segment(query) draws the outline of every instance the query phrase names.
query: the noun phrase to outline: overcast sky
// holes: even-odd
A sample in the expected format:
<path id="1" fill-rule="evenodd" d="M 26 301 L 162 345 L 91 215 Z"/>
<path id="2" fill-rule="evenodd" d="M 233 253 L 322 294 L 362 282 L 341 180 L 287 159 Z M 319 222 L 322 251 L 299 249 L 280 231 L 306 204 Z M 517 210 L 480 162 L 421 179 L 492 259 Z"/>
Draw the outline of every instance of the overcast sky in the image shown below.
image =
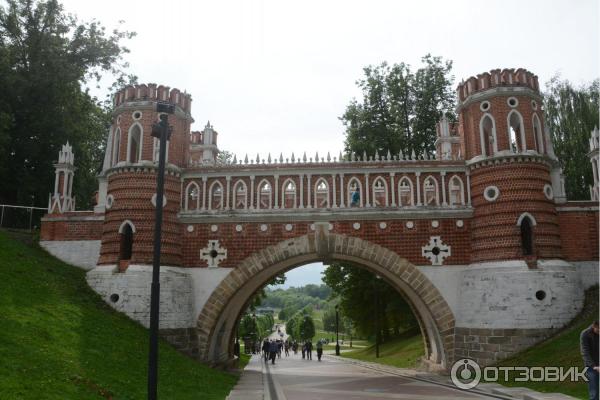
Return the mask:
<path id="1" fill-rule="evenodd" d="M 283 1 L 219 1 L 177 0 L 161 1 L 105 0 L 101 1 L 63 0 L 64 8 L 84 20 L 95 18 L 111 29 L 122 19 L 126 29 L 137 32 L 137 36 L 126 43 L 131 51 L 127 58 L 140 83 L 159 83 L 185 90 L 193 95 L 194 130 L 201 130 L 209 119 L 219 133 L 219 147 L 242 156 L 247 153 L 254 159 L 257 152 L 274 155 L 307 152 L 309 156 L 330 151 L 336 156 L 343 146 L 343 126 L 338 119 L 353 96 L 361 97 L 354 82 L 361 77 L 363 67 L 370 64 L 405 62 L 417 67 L 422 56 L 429 52 L 454 61 L 454 73 L 457 81 L 493 68 L 524 67 L 537 74 L 543 84 L 556 72 L 577 83 L 589 81 L 599 76 L 599 0 L 483 1 Z"/>

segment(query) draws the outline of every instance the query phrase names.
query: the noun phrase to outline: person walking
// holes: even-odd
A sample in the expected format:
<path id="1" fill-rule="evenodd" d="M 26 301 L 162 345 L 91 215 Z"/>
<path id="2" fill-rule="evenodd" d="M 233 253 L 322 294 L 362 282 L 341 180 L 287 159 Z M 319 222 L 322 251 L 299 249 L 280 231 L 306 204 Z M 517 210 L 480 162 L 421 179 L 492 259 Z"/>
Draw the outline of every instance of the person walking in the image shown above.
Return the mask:
<path id="1" fill-rule="evenodd" d="M 323 352 L 323 345 L 322 340 L 318 340 L 316 346 L 318 361 L 321 361 L 321 359 Z"/>
<path id="2" fill-rule="evenodd" d="M 310 360 L 312 360 L 312 350 L 313 346 L 311 341 L 310 340 L 306 342 L 307 359 Z"/>
<path id="3" fill-rule="evenodd" d="M 273 340 L 272 340 L 269 345 L 269 351 L 270 357 L 272 364 L 275 364 L 275 360 L 277 357 L 278 349 L 279 347 L 277 342 Z"/>
<path id="4" fill-rule="evenodd" d="M 289 349 L 290 345 L 289 341 L 286 340 L 284 344 L 284 348 L 285 356 L 288 357 L 289 355 Z"/>
<path id="5" fill-rule="evenodd" d="M 266 338 L 263 342 L 262 350 L 263 352 L 264 361 L 266 362 L 268 361 L 269 353 L 269 343 L 267 339 Z"/>
<path id="6" fill-rule="evenodd" d="M 302 359 L 305 359 L 306 351 L 306 343 L 303 343 L 301 351 L 302 351 Z"/>
<path id="7" fill-rule="evenodd" d="M 581 332 L 580 339 L 580 349 L 584 364 L 587 368 L 585 373 L 588 379 L 589 400 L 599 400 L 599 373 L 600 369 L 599 364 L 599 335 L 600 329 L 598 319 L 593 324 Z"/>

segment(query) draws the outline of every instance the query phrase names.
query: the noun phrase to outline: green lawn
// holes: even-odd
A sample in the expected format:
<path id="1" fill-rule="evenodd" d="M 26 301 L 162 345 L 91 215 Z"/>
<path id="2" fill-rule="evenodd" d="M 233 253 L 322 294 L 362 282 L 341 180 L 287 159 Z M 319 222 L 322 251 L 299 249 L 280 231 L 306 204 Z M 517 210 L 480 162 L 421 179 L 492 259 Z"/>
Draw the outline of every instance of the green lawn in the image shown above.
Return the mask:
<path id="1" fill-rule="evenodd" d="M 598 287 L 590 290 L 585 294 L 588 300 L 586 305 L 587 313 L 579 318 L 566 330 L 550 339 L 512 357 L 503 361 L 498 365 L 505 366 L 531 366 L 582 367 L 582 359 L 580 355 L 579 344 L 580 332 L 591 324 L 598 316 Z M 582 399 L 587 399 L 587 383 L 583 382 L 511 382 L 498 382 L 510 386 L 518 386 L 527 387 L 542 392 L 559 392 Z"/>
<path id="2" fill-rule="evenodd" d="M 375 362 L 402 368 L 411 368 L 417 366 L 421 357 L 424 355 L 422 336 L 417 332 L 411 331 L 380 345 L 380 358 L 375 358 L 375 347 L 372 343 L 367 347 L 348 352 L 341 353 L 342 358 L 343 357 L 366 361 Z M 364 345 L 363 342 L 358 344 Z"/>
<path id="3" fill-rule="evenodd" d="M 106 305 L 86 284 L 84 271 L 56 260 L 35 245 L 28 245 L 10 238 L 4 230 L 0 232 L 0 399 L 142 399 L 146 397 L 148 334 L 146 329 Z M 159 397 L 163 399 L 224 399 L 238 379 L 235 375 L 208 368 L 180 354 L 161 340 L 159 356 Z"/>

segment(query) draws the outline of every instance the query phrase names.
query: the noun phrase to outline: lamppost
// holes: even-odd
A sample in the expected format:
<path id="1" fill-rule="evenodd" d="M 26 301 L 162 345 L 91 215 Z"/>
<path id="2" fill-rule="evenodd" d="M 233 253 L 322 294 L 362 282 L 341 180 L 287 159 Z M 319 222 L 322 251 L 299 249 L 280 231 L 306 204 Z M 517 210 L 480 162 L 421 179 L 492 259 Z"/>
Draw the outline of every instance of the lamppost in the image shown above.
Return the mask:
<path id="1" fill-rule="evenodd" d="M 171 128 L 168 124 L 168 114 L 173 114 L 175 110 L 175 106 L 171 104 L 158 102 L 156 110 L 160 115 L 160 122 L 155 123 L 152 127 L 152 136 L 160 140 L 158 169 L 157 176 L 156 205 L 155 219 L 154 242 L 153 264 L 151 290 L 150 321 L 149 357 L 148 372 L 148 400 L 157 400 L 158 362 L 158 339 L 160 284 L 159 282 L 161 243 L 161 236 L 164 196 L 164 176 L 166 152 L 166 143 L 171 134 Z"/>
<path id="2" fill-rule="evenodd" d="M 379 358 L 380 330 L 379 325 L 379 319 L 380 315 L 379 311 L 379 292 L 378 283 L 377 283 L 380 279 L 379 275 L 375 275 L 376 279 L 374 286 L 375 302 L 375 352 L 376 358 Z"/>
<path id="3" fill-rule="evenodd" d="M 336 356 L 339 356 L 340 354 L 339 335 L 339 305 L 336 305 L 335 307 L 336 323 L 336 341 L 335 352 Z"/>

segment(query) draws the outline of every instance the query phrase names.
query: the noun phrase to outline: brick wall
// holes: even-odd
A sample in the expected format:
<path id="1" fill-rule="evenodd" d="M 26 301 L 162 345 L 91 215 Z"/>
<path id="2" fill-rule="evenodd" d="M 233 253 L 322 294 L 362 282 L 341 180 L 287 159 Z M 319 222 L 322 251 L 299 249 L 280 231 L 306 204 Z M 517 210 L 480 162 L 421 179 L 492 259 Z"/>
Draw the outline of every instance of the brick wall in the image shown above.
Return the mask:
<path id="1" fill-rule="evenodd" d="M 528 212 L 535 218 L 537 225 L 533 227 L 534 244 L 533 248 L 534 256 L 540 258 L 561 258 L 561 234 L 555 204 L 544 196 L 544 185 L 550 184 L 549 166 L 541 162 L 507 160 L 507 162 L 480 166 L 471 172 L 471 190 L 474 213 L 472 225 L 472 261 L 523 259 L 520 228 L 516 223 L 521 214 Z M 501 195 L 492 203 L 484 198 L 484 191 L 489 186 L 497 186 Z"/>
<path id="2" fill-rule="evenodd" d="M 103 229 L 103 216 L 90 212 L 72 212 L 60 214 L 45 215 L 42 220 L 40 235 L 40 240 L 62 241 L 89 240 L 98 240 L 101 238 Z"/>
<path id="3" fill-rule="evenodd" d="M 332 232 L 360 238 L 387 248 L 416 265 L 429 265 L 430 261 L 422 256 L 421 248 L 428 243 L 431 236 L 440 236 L 443 242 L 451 246 L 451 256 L 445 259 L 444 264 L 468 264 L 470 260 L 470 238 L 469 221 L 464 219 L 462 227 L 458 227 L 455 219 L 439 219 L 439 227 L 433 228 L 430 220 L 413 220 L 414 226 L 411 230 L 406 225 L 407 221 L 402 220 L 372 221 L 334 221 Z M 202 267 L 208 264 L 200 258 L 200 250 L 208 245 L 208 240 L 219 240 L 220 247 L 227 249 L 227 259 L 220 263 L 220 267 L 233 267 L 253 253 L 284 240 L 304 235 L 311 232 L 310 222 L 283 222 L 279 223 L 252 223 L 192 224 L 181 226 L 183 266 L 190 267 Z M 380 226 L 381 221 L 387 225 L 383 230 Z M 361 224 L 358 230 L 353 227 L 355 223 Z M 288 224 L 292 226 L 292 231 L 285 230 Z M 188 232 L 187 226 L 192 226 L 194 231 Z M 242 229 L 239 233 L 235 227 L 239 225 Z M 264 232 L 261 228 L 262 224 L 267 228 Z M 216 227 L 216 233 L 211 230 L 212 226 Z"/>
<path id="4" fill-rule="evenodd" d="M 565 259 L 571 261 L 575 261 L 598 260 L 599 254 L 598 220 L 599 216 L 597 202 L 568 202 L 559 209 L 558 213 L 561 235 L 562 252 Z"/>
<path id="5" fill-rule="evenodd" d="M 108 179 L 108 195 L 114 196 L 114 205 L 106 211 L 102 237 L 102 245 L 99 264 L 116 264 L 119 259 L 121 236 L 118 229 L 124 221 L 128 220 L 132 222 L 135 228 L 133 243 L 131 263 L 152 264 L 155 208 L 151 201 L 156 189 L 156 172 L 154 168 L 128 168 L 120 172 L 111 174 Z M 165 195 L 167 199 L 167 203 L 163 210 L 162 240 L 161 259 L 163 265 L 180 265 L 181 261 L 180 238 L 181 230 L 180 225 L 177 220 L 177 214 L 180 208 L 180 178 L 171 174 L 165 174 Z"/>

